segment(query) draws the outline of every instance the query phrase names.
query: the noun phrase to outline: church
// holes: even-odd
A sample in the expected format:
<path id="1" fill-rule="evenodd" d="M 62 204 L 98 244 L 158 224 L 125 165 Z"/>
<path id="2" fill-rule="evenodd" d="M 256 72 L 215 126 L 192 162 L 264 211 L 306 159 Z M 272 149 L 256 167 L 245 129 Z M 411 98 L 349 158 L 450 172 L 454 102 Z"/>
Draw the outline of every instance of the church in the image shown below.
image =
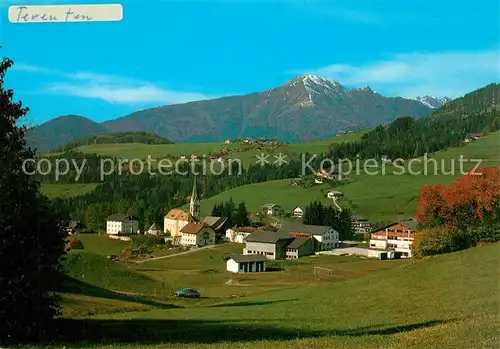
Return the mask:
<path id="1" fill-rule="evenodd" d="M 189 212 L 179 209 L 172 209 L 164 216 L 164 233 L 172 237 L 172 241 L 173 245 L 180 245 L 198 247 L 206 245 L 215 244 L 216 238 L 224 231 L 227 218 L 208 216 L 201 220 L 200 211 L 201 203 L 198 195 L 196 177 L 195 175 L 194 180 L 192 194 L 190 200 Z"/>

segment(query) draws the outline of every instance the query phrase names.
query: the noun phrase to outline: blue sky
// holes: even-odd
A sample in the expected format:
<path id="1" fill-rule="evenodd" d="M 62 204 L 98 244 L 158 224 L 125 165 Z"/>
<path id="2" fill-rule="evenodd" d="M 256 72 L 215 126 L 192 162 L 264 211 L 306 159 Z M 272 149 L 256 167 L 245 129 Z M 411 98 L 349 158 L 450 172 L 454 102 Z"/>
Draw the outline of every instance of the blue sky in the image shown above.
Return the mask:
<path id="1" fill-rule="evenodd" d="M 385 95 L 409 97 L 423 95 L 448 96 L 455 97 L 491 82 L 499 81 L 499 51 L 498 0 L 432 0 L 404 1 L 399 0 L 289 1 L 205 1 L 123 0 L 124 18 L 119 22 L 58 23 L 9 23 L 6 8 L 14 4 L 69 4 L 118 3 L 114 1 L 20 1 L 0 0 L 0 42 L 2 54 L 15 60 L 15 67 L 7 74 L 6 83 L 31 110 L 25 123 L 38 124 L 60 115 L 77 114 L 99 121 L 115 118 L 140 109 L 228 95 L 249 93 L 275 87 L 302 73 L 313 73 L 334 79 L 348 87 L 370 86 L 374 90 Z"/>

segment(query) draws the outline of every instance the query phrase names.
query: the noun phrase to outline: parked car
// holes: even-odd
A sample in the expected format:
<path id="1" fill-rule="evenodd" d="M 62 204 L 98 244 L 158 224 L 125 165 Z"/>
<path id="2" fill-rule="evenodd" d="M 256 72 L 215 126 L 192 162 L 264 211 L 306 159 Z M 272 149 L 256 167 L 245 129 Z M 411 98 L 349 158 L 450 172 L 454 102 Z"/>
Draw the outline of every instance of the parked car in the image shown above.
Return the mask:
<path id="1" fill-rule="evenodd" d="M 175 295 L 179 297 L 195 298 L 200 297 L 200 293 L 196 290 L 191 288 L 186 288 L 179 290 L 175 291 Z"/>

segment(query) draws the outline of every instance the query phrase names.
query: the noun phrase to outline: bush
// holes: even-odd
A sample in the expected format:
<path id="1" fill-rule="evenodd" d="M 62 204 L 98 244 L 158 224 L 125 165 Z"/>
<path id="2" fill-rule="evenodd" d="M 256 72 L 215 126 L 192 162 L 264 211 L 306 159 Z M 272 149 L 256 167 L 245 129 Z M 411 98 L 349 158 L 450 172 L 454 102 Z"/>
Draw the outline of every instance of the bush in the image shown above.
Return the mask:
<path id="1" fill-rule="evenodd" d="M 74 250 L 84 250 L 84 245 L 82 241 L 80 240 L 72 240 L 70 243 L 70 248 Z"/>
<path id="2" fill-rule="evenodd" d="M 136 236 L 132 237 L 133 246 L 136 248 L 150 248 L 158 245 L 162 245 L 166 243 L 165 242 L 164 238 L 152 235 L 140 235 Z"/>
<path id="3" fill-rule="evenodd" d="M 477 243 L 491 243 L 500 241 L 500 220 L 496 219 L 493 219 L 482 222 L 479 226 L 469 229 L 470 233 L 474 238 Z"/>
<path id="4" fill-rule="evenodd" d="M 435 255 L 463 250 L 474 245 L 475 242 L 470 233 L 462 230 L 453 230 L 442 228 L 429 228 L 416 233 L 415 238 L 411 246 L 412 255 L 416 258 L 421 258 L 427 256 Z"/>

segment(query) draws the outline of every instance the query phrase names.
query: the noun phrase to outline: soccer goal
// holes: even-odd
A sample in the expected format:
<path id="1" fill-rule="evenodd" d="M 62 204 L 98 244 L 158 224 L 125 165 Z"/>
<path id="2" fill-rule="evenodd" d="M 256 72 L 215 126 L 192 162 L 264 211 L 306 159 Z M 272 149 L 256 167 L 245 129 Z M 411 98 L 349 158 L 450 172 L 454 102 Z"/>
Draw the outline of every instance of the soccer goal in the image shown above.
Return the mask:
<path id="1" fill-rule="evenodd" d="M 328 279 L 333 277 L 333 270 L 329 268 L 319 267 L 313 267 L 313 277 L 319 279 Z"/>

